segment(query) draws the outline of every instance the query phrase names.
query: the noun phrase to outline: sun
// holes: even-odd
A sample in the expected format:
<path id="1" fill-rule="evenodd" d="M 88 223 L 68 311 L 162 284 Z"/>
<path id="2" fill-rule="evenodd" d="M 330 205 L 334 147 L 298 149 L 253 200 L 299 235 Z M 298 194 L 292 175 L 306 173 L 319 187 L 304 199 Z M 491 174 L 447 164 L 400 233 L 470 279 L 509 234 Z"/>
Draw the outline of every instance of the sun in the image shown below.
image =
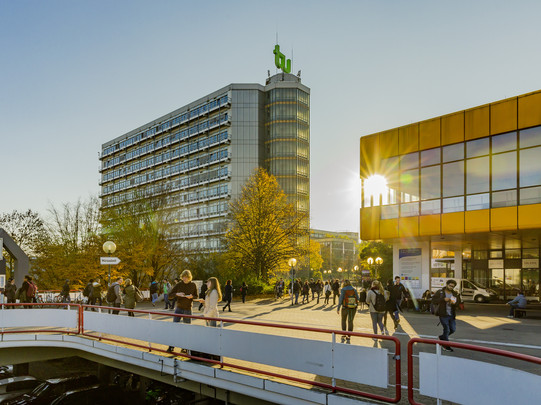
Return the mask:
<path id="1" fill-rule="evenodd" d="M 379 196 L 385 193 L 387 189 L 387 181 L 385 177 L 381 175 L 376 174 L 371 176 L 364 180 L 363 184 L 364 190 L 364 194 L 365 198 L 374 197 L 374 203 L 377 204 L 376 202 L 379 201 Z"/>

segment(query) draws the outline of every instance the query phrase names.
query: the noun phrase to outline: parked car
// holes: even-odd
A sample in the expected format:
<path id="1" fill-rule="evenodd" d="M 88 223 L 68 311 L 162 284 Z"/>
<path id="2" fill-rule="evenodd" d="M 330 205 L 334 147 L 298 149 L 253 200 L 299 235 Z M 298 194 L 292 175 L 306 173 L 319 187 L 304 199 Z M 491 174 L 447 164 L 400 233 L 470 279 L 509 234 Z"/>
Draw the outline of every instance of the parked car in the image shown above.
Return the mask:
<path id="1" fill-rule="evenodd" d="M 55 399 L 64 393 L 73 390 L 91 386 L 95 386 L 99 384 L 99 380 L 95 375 L 89 374 L 77 374 L 66 377 L 49 379 L 39 385 L 32 391 L 19 396 L 5 402 L 6 405 L 23 405 L 27 404 L 42 405 L 48 405 Z"/>
<path id="2" fill-rule="evenodd" d="M 490 289 L 480 285 L 470 280 L 457 278 L 443 278 L 431 277 L 431 288 L 433 292 L 445 287 L 447 280 L 452 279 L 457 283 L 455 289 L 461 296 L 463 301 L 488 302 L 493 299 L 497 298 L 496 292 Z"/>
<path id="3" fill-rule="evenodd" d="M 138 402 L 136 402 L 135 394 L 124 393 L 120 387 L 115 385 L 111 385 L 109 386 L 93 386 L 66 392 L 51 402 L 51 405 L 107 405 L 111 404 L 120 405 L 131 405 Z"/>
<path id="4" fill-rule="evenodd" d="M 37 386 L 43 383 L 43 380 L 37 379 L 32 376 L 14 376 L 16 377 L 5 378 L 0 380 L 0 404 L 4 403 L 8 400 L 19 396 L 23 394 L 31 391 Z"/>

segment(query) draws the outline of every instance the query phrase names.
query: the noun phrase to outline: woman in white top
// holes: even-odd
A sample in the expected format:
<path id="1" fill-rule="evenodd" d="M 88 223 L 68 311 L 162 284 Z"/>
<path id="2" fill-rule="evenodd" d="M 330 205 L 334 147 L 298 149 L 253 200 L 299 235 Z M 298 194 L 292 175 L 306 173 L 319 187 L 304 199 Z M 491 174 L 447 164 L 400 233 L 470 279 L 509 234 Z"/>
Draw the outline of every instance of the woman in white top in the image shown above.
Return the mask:
<path id="1" fill-rule="evenodd" d="M 204 304 L 203 315 L 204 317 L 215 318 L 219 317 L 218 308 L 218 302 L 221 302 L 222 296 L 220 286 L 218 281 L 216 277 L 212 277 L 207 280 L 207 289 L 206 294 L 204 299 L 196 300 Z M 206 325 L 215 327 L 217 323 L 216 320 L 208 320 Z"/>

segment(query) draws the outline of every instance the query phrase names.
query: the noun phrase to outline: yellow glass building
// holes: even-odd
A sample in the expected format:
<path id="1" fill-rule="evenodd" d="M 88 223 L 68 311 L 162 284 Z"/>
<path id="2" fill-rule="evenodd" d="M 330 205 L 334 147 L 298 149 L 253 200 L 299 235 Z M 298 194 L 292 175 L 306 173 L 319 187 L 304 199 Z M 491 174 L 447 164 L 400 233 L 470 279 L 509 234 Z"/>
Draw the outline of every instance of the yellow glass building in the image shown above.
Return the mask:
<path id="1" fill-rule="evenodd" d="M 360 142 L 361 211 L 360 216 L 361 240 L 382 240 L 393 244 L 393 272 L 402 277 L 419 297 L 431 284 L 431 277 L 450 277 L 467 279 L 495 290 L 503 300 L 515 296 L 518 289 L 523 289 L 528 299 L 540 299 L 539 253 L 541 232 L 541 91 L 526 94 L 362 137 Z"/>

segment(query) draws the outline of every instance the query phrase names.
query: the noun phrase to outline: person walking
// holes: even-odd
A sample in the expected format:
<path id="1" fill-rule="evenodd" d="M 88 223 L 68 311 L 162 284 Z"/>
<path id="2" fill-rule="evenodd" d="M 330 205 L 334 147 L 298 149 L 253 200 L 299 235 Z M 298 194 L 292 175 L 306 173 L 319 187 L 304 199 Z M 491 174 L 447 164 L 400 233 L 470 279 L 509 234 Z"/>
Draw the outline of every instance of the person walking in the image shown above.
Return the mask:
<path id="1" fill-rule="evenodd" d="M 181 274 L 181 282 L 177 283 L 172 289 L 170 293 L 173 296 L 177 296 L 176 301 L 175 314 L 182 315 L 192 315 L 192 308 L 193 300 L 198 297 L 197 285 L 192 280 L 192 274 L 190 270 L 184 270 Z M 184 324 L 191 324 L 191 318 L 187 317 L 180 317 L 175 316 L 173 320 L 174 323 L 179 323 L 181 318 Z M 175 346 L 169 346 L 166 352 L 173 352 Z"/>
<path id="2" fill-rule="evenodd" d="M 159 287 L 157 282 L 154 279 L 149 286 L 149 290 L 151 297 L 151 302 L 154 307 L 156 306 L 156 303 L 158 299 L 158 291 Z"/>
<path id="3" fill-rule="evenodd" d="M 242 303 L 245 303 L 246 299 L 246 296 L 248 292 L 248 286 L 243 280 L 240 290 L 242 299 Z"/>
<path id="4" fill-rule="evenodd" d="M 113 307 L 120 308 L 123 303 L 122 287 L 123 281 L 122 277 L 118 277 L 115 281 L 111 286 L 110 289 L 112 286 L 112 292 L 111 297 L 112 299 L 114 293 L 114 299 L 112 303 Z M 117 315 L 119 314 L 119 310 L 114 310 L 113 309 L 112 314 Z M 109 296 L 109 292 L 108 290 L 108 294 Z"/>
<path id="5" fill-rule="evenodd" d="M 295 295 L 295 300 L 294 304 L 297 305 L 298 303 L 298 298 L 302 288 L 301 284 L 299 280 L 300 279 L 295 279 L 292 286 L 292 290 L 294 297 Z"/>
<path id="6" fill-rule="evenodd" d="M 316 304 L 319 304 L 320 298 L 321 293 L 323 288 L 322 282 L 319 278 L 315 283 L 315 291 L 317 300 Z"/>
<path id="7" fill-rule="evenodd" d="M 324 305 L 326 305 L 329 303 L 329 299 L 332 292 L 331 286 L 329 283 L 329 281 L 325 281 L 324 288 L 323 286 L 323 291 L 325 296 Z"/>
<path id="8" fill-rule="evenodd" d="M 223 300 L 227 302 L 226 303 L 223 308 L 223 311 L 225 311 L 227 307 L 231 313 L 231 304 L 233 293 L 233 291 L 232 280 L 228 280 L 227 279 L 224 294 Z"/>
<path id="9" fill-rule="evenodd" d="M 124 304 L 125 308 L 130 309 L 135 309 L 136 305 L 136 291 L 131 279 L 129 279 L 129 278 L 125 280 L 124 285 Z M 133 311 L 128 311 L 128 316 L 134 317 L 134 315 Z"/>
<path id="10" fill-rule="evenodd" d="M 386 303 L 389 298 L 389 293 L 385 291 L 382 285 L 377 279 L 372 282 L 371 289 L 367 293 L 366 303 L 369 305 L 369 310 L 372 322 L 373 330 L 374 334 L 377 334 L 379 325 L 379 327 L 382 335 L 387 333 L 383 323 L 383 318 L 385 311 Z"/>
<path id="11" fill-rule="evenodd" d="M 15 284 L 15 280 L 11 277 L 10 279 L 9 277 L 7 284 L 5 288 L 5 294 L 7 301 L 8 304 L 12 303 L 16 303 L 16 293 L 17 289 Z M 9 306 L 6 308 L 11 309 L 15 309 L 15 306 Z"/>
<path id="12" fill-rule="evenodd" d="M 197 300 L 204 305 L 203 316 L 207 318 L 219 318 L 218 306 L 218 302 L 221 301 L 222 297 L 220 286 L 218 281 L 216 277 L 210 277 L 205 284 L 207 288 L 204 299 Z M 214 327 L 218 324 L 216 320 L 207 320 L 206 322 L 208 326 Z"/>
<path id="13" fill-rule="evenodd" d="M 164 309 L 166 310 L 172 307 L 172 302 L 171 304 L 168 298 L 169 292 L 171 289 L 171 285 L 167 279 L 164 279 L 163 282 L 164 306 L 165 304 Z"/>
<path id="14" fill-rule="evenodd" d="M 385 289 L 386 293 L 389 298 L 386 302 L 385 313 L 384 311 L 383 323 L 386 330 L 387 328 L 387 321 L 388 317 L 393 320 L 394 328 L 396 330 L 398 326 L 398 322 L 396 322 L 395 314 L 396 306 L 396 300 L 392 299 L 391 291 L 393 288 L 393 280 L 389 280 Z"/>
<path id="15" fill-rule="evenodd" d="M 516 297 L 512 300 L 506 304 L 510 305 L 510 309 L 508 317 L 510 318 L 514 318 L 515 316 L 515 309 L 520 308 L 526 308 L 527 302 L 527 301 L 522 291 L 518 291 Z"/>
<path id="16" fill-rule="evenodd" d="M 69 303 L 71 302 L 70 295 L 70 286 L 69 284 L 70 280 L 68 279 L 66 279 L 61 291 L 60 295 L 62 298 L 62 303 Z"/>
<path id="17" fill-rule="evenodd" d="M 336 301 L 336 299 L 339 295 L 340 291 L 340 287 L 339 280 L 337 279 L 335 279 L 333 283 L 332 282 L 331 287 L 333 295 L 333 305 L 335 305 Z"/>
<path id="18" fill-rule="evenodd" d="M 103 302 L 102 297 L 102 288 L 101 281 L 99 278 L 95 278 L 91 284 L 91 288 L 89 297 L 89 301 L 90 305 L 97 305 L 102 306 Z M 94 307 L 92 310 L 95 311 Z"/>
<path id="19" fill-rule="evenodd" d="M 346 279 L 343 283 L 343 286 L 340 293 L 337 309 L 337 313 L 340 314 L 341 309 L 341 326 L 343 331 L 346 331 L 346 323 L 347 325 L 347 331 L 353 331 L 353 322 L 356 312 L 359 300 L 358 292 L 352 286 L 350 281 Z M 350 343 L 350 335 L 342 335 L 341 342 Z"/>
<path id="20" fill-rule="evenodd" d="M 439 317 L 440 322 L 443 328 L 443 332 L 439 337 L 440 340 L 445 341 L 449 341 L 449 336 L 453 334 L 456 330 L 456 308 L 460 305 L 461 301 L 460 295 L 455 290 L 457 283 L 454 279 L 450 279 L 446 281 L 446 286 L 435 293 L 432 300 L 435 310 L 435 312 Z M 442 350 L 451 352 L 454 351 L 450 346 L 442 346 Z"/>
<path id="21" fill-rule="evenodd" d="M 302 286 L 302 304 L 306 303 L 309 303 L 309 297 L 310 289 L 308 281 L 305 281 Z"/>
<path id="22" fill-rule="evenodd" d="M 395 307 L 393 314 L 393 320 L 395 329 L 397 328 L 400 322 L 399 312 L 401 311 L 401 304 L 403 299 L 405 295 L 406 290 L 404 286 L 400 281 L 400 276 L 396 276 L 394 279 L 394 284 L 390 288 L 390 299 L 394 303 Z"/>

